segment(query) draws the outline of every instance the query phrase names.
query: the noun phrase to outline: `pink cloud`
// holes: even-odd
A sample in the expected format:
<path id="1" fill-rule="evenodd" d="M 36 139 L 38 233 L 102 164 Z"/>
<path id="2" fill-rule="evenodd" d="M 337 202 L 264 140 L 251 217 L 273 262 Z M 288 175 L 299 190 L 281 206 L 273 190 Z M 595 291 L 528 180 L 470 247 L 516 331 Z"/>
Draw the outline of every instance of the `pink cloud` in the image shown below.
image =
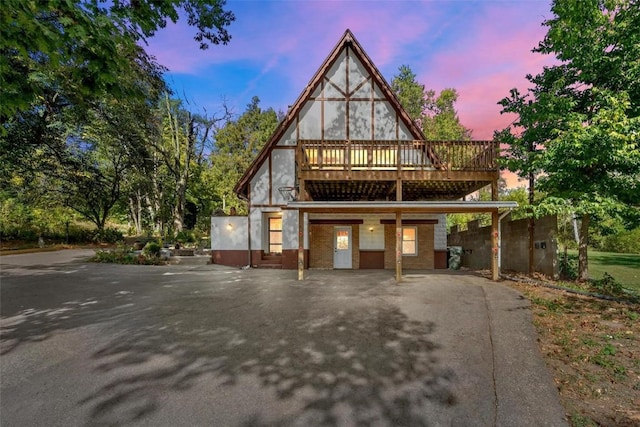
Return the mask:
<path id="1" fill-rule="evenodd" d="M 420 74 L 421 81 L 426 82 L 428 87 L 440 90 L 446 87 L 453 87 L 457 89 L 459 96 L 457 107 L 462 123 L 473 130 L 473 137 L 477 139 L 491 139 L 495 130 L 503 129 L 514 120 L 514 116 L 500 115 L 501 106 L 497 105 L 498 101 L 509 94 L 509 90 L 516 87 L 523 91 L 529 86 L 525 78 L 528 73 L 535 74 L 541 71 L 543 66 L 554 62 L 553 58 L 530 52 L 545 35 L 545 29 L 540 24 L 544 18 L 537 22 L 516 9 L 488 8 L 485 13 L 476 17 L 470 23 L 468 35 L 459 38 L 449 51 L 434 56 L 430 67 Z M 488 21 L 495 25 L 487 25 Z"/>

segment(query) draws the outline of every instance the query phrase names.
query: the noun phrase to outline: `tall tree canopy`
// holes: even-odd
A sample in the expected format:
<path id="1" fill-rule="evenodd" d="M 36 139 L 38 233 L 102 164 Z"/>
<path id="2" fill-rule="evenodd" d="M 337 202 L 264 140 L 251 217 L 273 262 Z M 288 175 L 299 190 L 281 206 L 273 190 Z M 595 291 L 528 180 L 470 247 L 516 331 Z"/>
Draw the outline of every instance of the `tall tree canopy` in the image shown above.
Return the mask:
<path id="1" fill-rule="evenodd" d="M 391 84 L 392 89 L 409 115 L 421 128 L 426 138 L 432 140 L 469 140 L 472 132 L 461 124 L 455 106 L 458 96 L 457 91 L 452 88 L 447 88 L 441 91 L 438 96 L 434 90 L 426 90 L 424 85 L 419 83 L 416 75 L 408 65 L 401 65 L 399 69 L 399 74 L 393 77 Z"/>
<path id="2" fill-rule="evenodd" d="M 118 83 L 118 76 L 130 72 L 133 59 L 140 57 L 139 43 L 151 36 L 169 20 L 177 22 L 181 10 L 185 12 L 189 25 L 197 27 L 195 39 L 203 50 L 211 44 L 226 43 L 231 39 L 226 27 L 235 19 L 233 13 L 224 10 L 225 0 L 165 0 L 157 2 L 126 0 L 82 0 L 78 1 L 58 0 L 38 1 L 4 0 L 0 13 L 0 53 L 0 121 L 4 122 L 17 113 L 31 108 L 49 91 L 63 90 L 76 104 L 108 93 L 117 96 L 132 96 L 131 92 L 122 91 Z"/>
<path id="3" fill-rule="evenodd" d="M 182 16 L 196 30 L 194 38 L 203 50 L 211 44 L 227 44 L 230 38 L 227 28 L 235 18 L 231 12 L 224 10 L 225 0 L 166 0 L 158 2 L 126 0 L 57 0 L 41 1 L 5 0 L 0 9 L 0 172 L 1 198 L 5 200 L 25 201 L 23 187 L 29 187 L 29 206 L 45 203 L 69 206 L 102 228 L 114 209 L 127 198 L 135 203 L 137 209 L 130 209 L 140 219 L 142 209 L 156 199 L 153 185 L 145 181 L 157 171 L 157 161 L 160 157 L 174 168 L 175 188 L 170 192 L 162 188 L 157 192 L 179 196 L 172 205 L 175 223 L 182 224 L 187 189 L 191 176 L 191 162 L 204 158 L 199 143 L 207 139 L 200 116 L 165 108 L 167 114 L 159 114 L 158 105 L 167 89 L 163 77 L 164 68 L 144 51 L 144 41 L 170 20 L 175 22 Z M 162 156 L 154 147 L 163 146 L 163 137 L 173 140 L 178 151 L 171 159 Z M 177 124 L 172 133 L 163 124 Z"/>
<path id="4" fill-rule="evenodd" d="M 579 279 L 588 279 L 587 248 L 590 221 L 615 211 L 637 208 L 640 204 L 640 42 L 640 5 L 634 0 L 555 0 L 552 6 L 553 18 L 544 22 L 548 29 L 547 34 L 534 51 L 554 55 L 560 60 L 560 64 L 544 68 L 540 74 L 526 76 L 533 86 L 524 96 L 515 90 L 500 102 L 504 112 L 517 113 L 516 128 L 509 127 L 498 134 L 510 145 L 510 153 L 517 161 L 510 164 L 511 170 L 523 172 L 540 171 L 539 188 L 550 196 L 543 201 L 542 208 L 565 206 L 582 219 L 579 250 Z"/>
<path id="5" fill-rule="evenodd" d="M 212 168 L 210 172 L 210 179 L 217 183 L 216 192 L 219 198 L 226 200 L 228 205 L 236 208 L 240 212 L 246 212 L 244 204 L 238 200 L 233 191 L 235 185 L 273 133 L 278 125 L 278 118 L 276 113 L 272 108 L 262 109 L 259 105 L 260 99 L 254 96 L 243 114 L 236 120 L 231 120 L 221 129 L 216 134 L 215 150 L 212 156 Z"/>

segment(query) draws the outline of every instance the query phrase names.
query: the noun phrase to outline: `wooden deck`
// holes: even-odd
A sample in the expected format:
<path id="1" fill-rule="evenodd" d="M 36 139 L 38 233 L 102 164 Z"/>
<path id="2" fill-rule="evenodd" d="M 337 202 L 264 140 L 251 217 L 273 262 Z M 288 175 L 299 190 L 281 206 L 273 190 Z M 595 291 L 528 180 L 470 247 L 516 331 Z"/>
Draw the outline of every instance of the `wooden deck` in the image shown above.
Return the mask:
<path id="1" fill-rule="evenodd" d="M 363 141 L 299 140 L 297 158 L 299 182 L 304 183 L 305 199 L 321 200 L 456 200 L 499 179 L 498 163 L 498 143 L 494 141 L 422 141 L 418 140 L 396 141 Z"/>

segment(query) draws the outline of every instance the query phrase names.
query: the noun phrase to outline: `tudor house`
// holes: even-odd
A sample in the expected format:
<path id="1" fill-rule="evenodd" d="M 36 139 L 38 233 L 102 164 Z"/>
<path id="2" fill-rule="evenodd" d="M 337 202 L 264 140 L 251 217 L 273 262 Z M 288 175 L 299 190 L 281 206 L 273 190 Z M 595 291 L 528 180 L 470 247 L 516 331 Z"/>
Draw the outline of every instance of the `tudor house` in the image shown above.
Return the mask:
<path id="1" fill-rule="evenodd" d="M 457 212 L 491 212 L 493 221 L 493 272 L 496 279 L 499 238 L 499 209 L 515 207 L 514 202 L 496 202 L 499 172 L 496 160 L 498 147 L 494 141 L 428 141 L 400 104 L 392 90 L 351 32 L 347 30 L 321 66 L 234 189 L 248 204 L 249 216 L 212 217 L 211 235 L 212 261 L 217 264 L 298 270 L 298 277 L 302 279 L 306 268 L 341 269 L 394 269 L 397 280 L 401 280 L 403 269 L 445 269 L 447 264 L 446 214 Z M 491 185 L 494 202 L 464 202 L 464 197 L 487 185 Z"/>

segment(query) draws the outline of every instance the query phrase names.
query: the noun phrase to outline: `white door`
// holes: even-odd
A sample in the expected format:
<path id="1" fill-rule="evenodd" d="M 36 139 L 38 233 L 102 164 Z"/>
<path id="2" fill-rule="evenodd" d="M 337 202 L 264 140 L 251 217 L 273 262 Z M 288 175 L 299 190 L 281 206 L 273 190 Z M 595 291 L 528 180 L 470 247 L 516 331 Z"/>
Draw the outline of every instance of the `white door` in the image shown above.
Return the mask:
<path id="1" fill-rule="evenodd" d="M 352 250 L 351 227 L 334 227 L 334 269 L 352 269 Z"/>

